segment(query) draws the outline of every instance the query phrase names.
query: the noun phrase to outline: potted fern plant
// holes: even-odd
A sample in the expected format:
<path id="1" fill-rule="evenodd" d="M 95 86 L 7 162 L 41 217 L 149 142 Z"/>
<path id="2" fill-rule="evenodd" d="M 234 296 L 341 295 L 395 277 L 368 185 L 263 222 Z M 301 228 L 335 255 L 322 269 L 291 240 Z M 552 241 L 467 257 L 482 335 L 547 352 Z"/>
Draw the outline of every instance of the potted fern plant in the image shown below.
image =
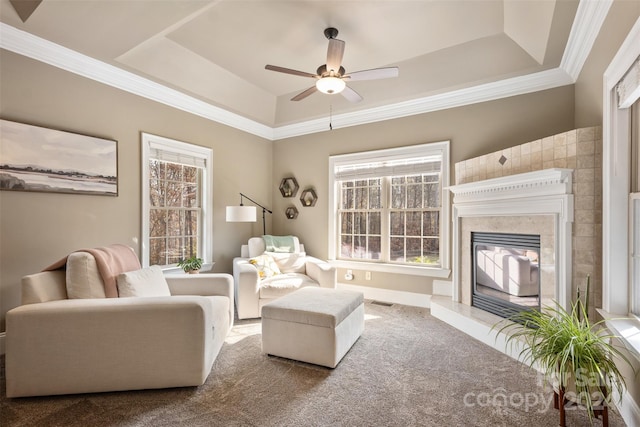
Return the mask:
<path id="1" fill-rule="evenodd" d="M 624 378 L 616 364 L 616 359 L 623 361 L 633 368 L 626 356 L 620 352 L 612 342 L 616 336 L 609 333 L 602 321 L 592 323 L 588 317 L 589 275 L 587 281 L 585 303 L 581 300 L 579 290 L 576 301 L 567 310 L 554 301 L 554 306 L 547 306 L 540 310 L 530 310 L 521 312 L 509 318 L 513 322 L 503 321 L 497 324 L 499 333 L 503 332 L 507 335 L 506 342 L 508 346 L 518 341 L 524 344 L 518 358 L 529 363 L 530 367 L 538 366 L 545 375 L 545 380 L 553 385 L 555 406 L 560 410 L 561 425 L 564 425 L 564 406 L 567 401 L 585 407 L 592 422 L 594 415 L 603 414 L 603 421 L 606 415 L 606 406 L 615 391 L 619 396 L 625 385 Z"/>
<path id="2" fill-rule="evenodd" d="M 186 273 L 191 274 L 197 274 L 202 267 L 203 263 L 203 259 L 198 257 L 194 255 L 194 256 L 179 261 L 177 265 L 183 269 Z"/>

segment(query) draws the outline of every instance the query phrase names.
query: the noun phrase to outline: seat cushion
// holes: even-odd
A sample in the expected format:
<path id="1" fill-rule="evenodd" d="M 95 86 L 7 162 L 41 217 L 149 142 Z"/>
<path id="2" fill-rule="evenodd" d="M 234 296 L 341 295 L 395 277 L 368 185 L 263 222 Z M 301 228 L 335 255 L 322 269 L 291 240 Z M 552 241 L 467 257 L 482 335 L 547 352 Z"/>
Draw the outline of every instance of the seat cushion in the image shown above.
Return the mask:
<path id="1" fill-rule="evenodd" d="M 278 298 L 299 289 L 310 286 L 319 287 L 318 283 L 306 275 L 298 273 L 285 273 L 260 281 L 260 299 Z"/>
<path id="2" fill-rule="evenodd" d="M 330 328 L 334 328 L 338 325 L 364 302 L 364 298 L 361 292 L 340 289 L 314 288 L 308 287 L 291 293 L 267 304 L 262 307 L 262 318 Z"/>

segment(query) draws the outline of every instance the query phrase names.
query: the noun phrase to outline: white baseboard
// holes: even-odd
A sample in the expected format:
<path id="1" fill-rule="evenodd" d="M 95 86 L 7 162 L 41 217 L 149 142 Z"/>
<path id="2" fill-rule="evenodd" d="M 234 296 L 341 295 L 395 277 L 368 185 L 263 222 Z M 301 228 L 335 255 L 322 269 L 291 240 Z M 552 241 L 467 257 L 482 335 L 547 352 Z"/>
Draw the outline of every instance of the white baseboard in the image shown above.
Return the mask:
<path id="1" fill-rule="evenodd" d="M 398 291 L 386 289 L 374 288 L 363 286 L 340 283 L 338 283 L 337 288 L 358 291 L 363 293 L 365 299 L 378 301 L 382 302 L 399 304 L 424 308 L 430 308 L 431 295 L 402 291 Z"/>
<path id="2" fill-rule="evenodd" d="M 1 334 L 0 332 L 0 355 L 4 355 L 5 353 L 5 344 L 6 332 L 2 332 Z"/>

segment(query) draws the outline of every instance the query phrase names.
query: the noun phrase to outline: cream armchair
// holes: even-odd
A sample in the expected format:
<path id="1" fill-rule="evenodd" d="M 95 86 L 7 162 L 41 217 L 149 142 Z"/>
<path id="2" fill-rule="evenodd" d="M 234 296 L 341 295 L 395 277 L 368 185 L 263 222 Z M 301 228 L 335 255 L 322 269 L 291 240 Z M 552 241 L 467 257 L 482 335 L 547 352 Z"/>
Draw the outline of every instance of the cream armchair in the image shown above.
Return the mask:
<path id="1" fill-rule="evenodd" d="M 292 251 L 287 253 L 268 252 L 263 237 L 249 239 L 248 244 L 241 247 L 241 256 L 234 259 L 233 264 L 233 271 L 235 286 L 235 300 L 239 319 L 254 318 L 261 317 L 261 310 L 263 305 L 277 298 L 304 287 L 311 286 L 327 288 L 336 288 L 337 276 L 336 269 L 327 262 L 307 255 L 304 250 L 304 245 L 300 244 L 297 237 L 293 237 L 294 245 Z M 277 274 L 264 274 L 264 269 L 260 264 L 266 260 L 273 260 Z"/>

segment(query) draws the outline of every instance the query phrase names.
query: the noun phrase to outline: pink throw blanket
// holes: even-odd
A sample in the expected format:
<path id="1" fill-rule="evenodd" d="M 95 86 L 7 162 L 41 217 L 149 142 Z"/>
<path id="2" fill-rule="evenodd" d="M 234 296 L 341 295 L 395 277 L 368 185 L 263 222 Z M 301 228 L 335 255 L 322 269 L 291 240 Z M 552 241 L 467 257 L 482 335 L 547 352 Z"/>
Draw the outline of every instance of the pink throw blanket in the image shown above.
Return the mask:
<path id="1" fill-rule="evenodd" d="M 76 252 L 87 252 L 94 256 L 96 260 L 97 266 L 104 283 L 105 291 L 106 298 L 118 298 L 118 291 L 116 281 L 116 277 L 120 274 L 125 272 L 137 270 L 141 268 L 140 263 L 135 253 L 131 247 L 120 244 L 115 244 L 104 247 L 89 249 L 82 249 Z M 49 271 L 61 269 L 65 269 L 68 256 L 45 268 L 43 271 Z"/>

